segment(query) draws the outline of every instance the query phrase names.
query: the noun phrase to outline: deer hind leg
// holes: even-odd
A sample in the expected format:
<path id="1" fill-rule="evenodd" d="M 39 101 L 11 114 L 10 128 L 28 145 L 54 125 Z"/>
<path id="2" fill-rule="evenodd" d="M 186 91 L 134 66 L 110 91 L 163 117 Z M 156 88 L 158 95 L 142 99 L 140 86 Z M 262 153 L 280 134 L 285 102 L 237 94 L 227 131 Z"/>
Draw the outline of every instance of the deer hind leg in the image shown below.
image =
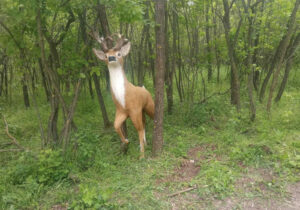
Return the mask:
<path id="1" fill-rule="evenodd" d="M 121 139 L 122 143 L 128 144 L 129 142 L 127 138 L 126 140 L 122 131 L 121 127 L 123 123 L 127 118 L 128 117 L 125 113 L 117 112 L 116 111 L 116 115 L 114 123 L 114 127 L 116 131 L 119 135 Z"/>
<path id="2" fill-rule="evenodd" d="M 147 104 L 144 108 L 144 110 L 149 117 L 153 119 L 154 119 L 154 113 L 155 107 L 153 99 L 150 97 L 149 98 Z"/>
<path id="3" fill-rule="evenodd" d="M 147 146 L 146 135 L 145 131 L 146 127 L 146 119 L 145 112 L 143 112 L 142 117 L 144 132 L 144 138 L 143 136 L 144 145 Z"/>
<path id="4" fill-rule="evenodd" d="M 144 133 L 143 116 L 142 111 L 138 112 L 136 112 L 130 115 L 131 121 L 132 119 L 133 124 L 138 132 L 140 145 L 140 150 L 141 154 L 140 155 L 140 159 L 143 158 L 144 158 Z"/>

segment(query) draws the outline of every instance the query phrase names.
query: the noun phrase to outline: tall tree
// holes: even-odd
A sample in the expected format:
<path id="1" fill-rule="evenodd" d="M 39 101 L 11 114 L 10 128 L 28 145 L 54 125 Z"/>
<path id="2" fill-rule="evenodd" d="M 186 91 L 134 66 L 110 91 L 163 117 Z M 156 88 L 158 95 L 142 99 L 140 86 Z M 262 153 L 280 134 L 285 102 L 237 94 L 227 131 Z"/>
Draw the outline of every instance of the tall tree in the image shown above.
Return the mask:
<path id="1" fill-rule="evenodd" d="M 165 59 L 165 14 L 166 0 L 155 0 L 155 20 L 156 26 L 155 24 L 156 47 L 156 63 L 155 86 L 155 113 L 154 120 L 153 143 L 153 147 L 152 149 L 153 155 L 157 155 L 162 151 L 163 143 L 163 125 L 164 103 L 164 89 L 165 67 L 166 62 Z"/>
<path id="2" fill-rule="evenodd" d="M 173 73 L 175 70 L 175 60 L 173 60 L 170 66 L 170 58 L 169 54 L 171 54 L 169 44 L 169 36 L 170 34 L 168 30 L 169 20 L 169 15 L 168 8 L 166 5 L 165 12 L 165 39 L 166 47 L 165 51 L 166 65 L 165 75 L 167 102 L 168 107 L 167 109 L 169 114 L 173 113 L 172 112 L 173 104 Z M 173 43 L 174 41 L 174 33 L 173 35 Z M 174 50 L 174 46 L 173 44 L 173 49 L 171 50 Z M 176 58 L 172 58 L 172 60 L 174 59 Z"/>
<path id="3" fill-rule="evenodd" d="M 231 66 L 231 103 L 235 105 L 236 105 L 237 111 L 241 110 L 240 109 L 240 84 L 239 77 L 235 52 L 236 43 L 240 28 L 242 22 L 241 18 L 233 40 L 230 34 L 231 32 L 230 11 L 235 1 L 233 0 L 231 2 L 231 4 L 229 4 L 228 0 L 223 0 L 224 11 L 224 15 L 222 18 L 222 20 L 225 32 L 225 37 L 227 45 L 227 50 Z"/>
<path id="4" fill-rule="evenodd" d="M 207 48 L 206 46 L 207 54 L 207 59 L 208 77 L 209 82 L 212 78 L 212 63 L 211 54 L 210 37 L 210 29 L 209 14 L 210 0 L 207 0 L 205 3 L 205 17 L 206 23 L 205 28 L 206 40 Z"/>
<path id="5" fill-rule="evenodd" d="M 276 73 L 273 75 L 275 76 L 272 82 L 273 84 L 270 89 L 271 92 L 273 92 L 277 82 L 277 74 L 278 76 L 282 63 L 283 57 L 284 57 L 287 46 L 292 35 L 294 25 L 299 4 L 299 0 L 296 0 L 293 11 L 291 15 L 287 24 L 287 29 L 286 33 L 282 37 L 271 61 L 270 64 L 268 72 L 264 80 L 260 90 L 259 100 L 262 102 L 264 98 L 267 86 L 269 81 L 271 77 L 274 72 L 278 71 L 278 74 Z M 268 107 L 270 106 L 270 94 L 269 96 L 267 108 Z M 273 94 L 274 93 L 271 93 L 271 99 Z"/>
<path id="6" fill-rule="evenodd" d="M 278 56 L 278 60 L 276 66 L 275 65 L 275 70 L 270 88 L 268 100 L 267 105 L 267 111 L 270 112 L 272 104 L 273 94 L 274 91 L 277 85 L 278 78 L 286 51 L 294 29 L 294 24 L 295 26 L 297 12 L 300 4 L 300 0 L 296 0 L 293 10 L 288 22 L 287 27 L 287 31 L 285 35 L 285 37 L 282 41 L 281 46 L 282 47 L 279 52 Z"/>
<path id="7" fill-rule="evenodd" d="M 296 37 L 296 38 L 291 39 L 286 55 L 286 63 L 284 75 L 279 89 L 277 95 L 275 99 L 276 102 L 280 101 L 282 95 L 285 89 L 288 79 L 290 71 L 292 67 L 293 61 L 295 57 L 295 53 L 300 44 L 300 33 L 298 33 Z"/>

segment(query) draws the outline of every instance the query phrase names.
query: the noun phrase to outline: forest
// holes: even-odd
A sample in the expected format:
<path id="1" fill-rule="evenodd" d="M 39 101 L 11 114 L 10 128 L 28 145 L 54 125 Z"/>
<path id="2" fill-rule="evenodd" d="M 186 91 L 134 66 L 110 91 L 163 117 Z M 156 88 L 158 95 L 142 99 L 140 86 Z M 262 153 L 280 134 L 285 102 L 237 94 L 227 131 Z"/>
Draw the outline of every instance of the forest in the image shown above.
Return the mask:
<path id="1" fill-rule="evenodd" d="M 0 209 L 50 209 L 55 210 L 76 209 L 233 209 L 300 209 L 300 26 L 299 0 L 77 0 L 0 0 Z"/>

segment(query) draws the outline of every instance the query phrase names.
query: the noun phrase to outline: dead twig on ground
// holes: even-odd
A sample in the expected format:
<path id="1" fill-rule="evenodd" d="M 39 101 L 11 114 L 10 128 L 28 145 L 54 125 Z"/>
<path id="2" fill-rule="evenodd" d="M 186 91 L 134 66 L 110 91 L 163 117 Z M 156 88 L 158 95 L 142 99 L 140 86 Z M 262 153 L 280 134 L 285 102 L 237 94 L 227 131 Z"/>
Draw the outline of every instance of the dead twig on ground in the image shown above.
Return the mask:
<path id="1" fill-rule="evenodd" d="M 10 134 L 9 131 L 8 124 L 4 115 L 3 114 L 3 118 L 5 125 L 5 131 L 8 137 L 11 139 L 12 143 L 12 144 L 16 145 L 19 149 L 14 149 L 0 150 L 0 151 L 4 152 L 2 151 L 8 151 L 21 150 L 25 150 L 25 148 L 19 144 L 15 137 Z"/>
<path id="2" fill-rule="evenodd" d="M 167 197 L 173 197 L 180 194 L 190 191 L 191 191 L 197 188 L 198 187 L 194 186 L 180 191 L 178 191 L 176 192 L 168 195 Z"/>

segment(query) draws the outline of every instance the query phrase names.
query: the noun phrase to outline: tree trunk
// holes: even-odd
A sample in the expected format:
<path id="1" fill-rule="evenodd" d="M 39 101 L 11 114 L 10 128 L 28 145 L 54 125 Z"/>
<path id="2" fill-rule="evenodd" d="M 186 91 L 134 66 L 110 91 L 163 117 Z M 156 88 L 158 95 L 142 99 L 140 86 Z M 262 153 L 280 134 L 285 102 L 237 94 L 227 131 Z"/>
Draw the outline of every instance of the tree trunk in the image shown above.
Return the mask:
<path id="1" fill-rule="evenodd" d="M 248 72 L 248 79 L 247 84 L 249 100 L 251 116 L 250 117 L 251 121 L 254 121 L 256 116 L 256 109 L 253 97 L 253 87 L 254 85 L 253 80 L 254 82 L 253 75 L 253 56 L 252 52 L 253 46 L 253 36 L 255 33 L 253 25 L 254 25 L 254 19 L 251 15 L 248 9 L 252 9 L 252 14 L 255 14 L 255 6 L 250 6 L 250 0 L 247 1 L 247 5 L 246 6 L 245 0 L 242 0 L 242 2 L 246 15 L 247 13 L 248 25 L 247 44 L 247 57 L 246 68 Z"/>
<path id="2" fill-rule="evenodd" d="M 253 21 L 251 17 L 249 17 L 248 40 L 248 56 L 247 60 L 248 80 L 247 84 L 248 92 L 250 106 L 251 118 L 250 116 L 251 121 L 254 121 L 256 116 L 256 110 L 254 101 L 253 96 L 253 72 L 252 59 L 252 55 L 251 50 L 253 46 L 252 45 L 252 38 L 253 34 L 252 21 Z"/>
<path id="3" fill-rule="evenodd" d="M 79 79 L 77 83 L 75 88 L 74 95 L 72 102 L 70 106 L 66 120 L 65 120 L 63 128 L 60 135 L 60 143 L 64 144 L 63 145 L 63 149 L 66 150 L 67 147 L 69 142 L 72 125 L 72 121 L 77 103 L 80 91 L 81 83 L 81 79 Z"/>
<path id="4" fill-rule="evenodd" d="M 299 5 L 299 0 L 296 0 L 294 8 L 292 14 L 290 17 L 288 24 L 288 30 L 284 36 L 282 38 L 276 50 L 276 52 L 273 57 L 269 70 L 263 82 L 260 92 L 260 96 L 259 98 L 261 103 L 263 101 L 268 82 L 275 69 L 279 71 L 281 70 L 277 67 L 282 65 L 281 63 L 286 50 L 286 48 L 292 34 L 293 27 L 297 10 Z M 276 75 L 274 74 L 272 82 L 273 84 L 271 89 L 270 87 L 270 91 L 272 88 L 272 93 L 270 94 L 269 92 L 269 96 L 267 108 L 268 111 L 271 104 L 272 99 L 270 99 L 270 96 L 272 96 L 274 88 L 275 88 L 277 81 L 277 72 Z M 275 79 L 274 81 L 274 77 L 275 75 Z"/>
<path id="5" fill-rule="evenodd" d="M 253 57 L 253 64 L 257 64 L 255 65 L 258 66 L 258 59 L 259 46 L 258 48 L 260 37 L 260 33 L 256 33 L 256 35 L 254 43 L 254 48 L 255 46 Z M 253 82 L 255 91 L 257 91 L 258 92 L 260 84 L 260 71 L 255 68 L 254 71 L 254 75 Z M 264 0 L 262 1 L 261 10 L 261 14 L 263 14 L 264 10 Z M 258 26 L 260 26 L 262 21 L 259 18 Z M 256 8 L 253 8 L 253 13 L 255 14 L 256 12 Z"/>
<path id="6" fill-rule="evenodd" d="M 227 45 L 229 60 L 230 58 L 231 70 L 231 103 L 235 105 L 236 105 L 237 110 L 239 113 L 240 109 L 240 84 L 239 79 L 237 66 L 235 58 L 235 44 L 233 40 L 231 40 L 230 33 L 230 28 L 231 30 L 230 23 L 230 15 L 229 17 L 230 10 L 228 2 L 228 0 L 223 0 L 224 9 L 223 26 L 224 24 L 225 36 Z M 239 29 L 238 31 L 237 29 L 235 36 L 236 37 L 237 37 Z"/>
<path id="7" fill-rule="evenodd" d="M 4 87 L 5 87 L 4 91 L 6 99 L 7 101 L 8 97 L 8 70 L 6 67 L 4 70 Z"/>
<path id="8" fill-rule="evenodd" d="M 166 4 L 165 13 L 165 41 L 166 45 L 165 50 L 166 66 L 165 75 L 166 90 L 168 109 L 168 114 L 170 114 L 172 113 L 173 101 L 173 70 L 175 69 L 174 62 L 172 62 L 172 69 L 170 69 L 169 54 L 169 41 L 168 37 L 169 37 L 168 27 L 169 23 L 168 18 L 168 9 Z M 174 41 L 174 36 L 173 39 Z"/>
<path id="9" fill-rule="evenodd" d="M 166 3 L 165 0 L 155 0 L 155 20 L 156 24 L 155 28 L 156 40 L 156 62 L 155 97 L 155 111 L 154 122 L 153 141 L 153 145 L 152 150 L 154 156 L 162 152 L 163 142 L 163 124 L 164 102 L 164 85 L 165 63 L 166 65 L 165 56 L 165 7 Z"/>
<path id="10" fill-rule="evenodd" d="M 216 19 L 217 13 L 217 4 L 215 9 L 213 6 L 213 3 L 212 5 L 212 13 L 214 14 L 213 17 L 213 21 L 214 29 L 213 27 L 214 41 L 214 46 L 215 56 L 217 68 L 217 81 L 219 84 L 220 80 L 220 51 L 218 47 L 217 40 L 217 31 L 218 27 Z"/>
<path id="11" fill-rule="evenodd" d="M 138 79 L 138 85 L 141 86 L 142 86 L 144 82 L 145 72 L 146 74 L 145 62 L 146 62 L 151 59 L 147 59 L 147 55 L 148 55 L 147 51 L 144 49 L 147 49 L 150 37 L 150 32 L 149 15 L 150 1 L 148 0 L 146 1 L 144 1 L 144 15 L 143 20 L 144 18 L 144 23 L 141 37 L 139 49 L 138 58 L 138 69 L 137 67 L 138 73 L 137 71 Z"/>
<path id="12" fill-rule="evenodd" d="M 39 58 L 38 60 L 40 72 L 42 77 L 42 82 L 44 89 L 47 101 L 51 100 L 50 99 L 50 94 L 48 86 L 46 80 L 46 78 L 42 63 L 41 59 Z"/>
<path id="13" fill-rule="evenodd" d="M 48 122 L 47 143 L 54 142 L 52 143 L 57 143 L 58 141 L 57 121 L 58 119 L 59 102 L 58 97 L 56 91 L 54 91 L 50 89 L 51 93 L 50 101 L 50 105 L 51 111 Z M 41 19 L 40 9 L 38 6 L 37 13 L 37 17 L 36 17 L 38 33 L 39 45 L 41 52 L 41 61 L 43 68 L 47 74 L 49 81 L 51 80 L 51 73 L 46 59 L 44 42 L 42 30 Z"/>
<path id="14" fill-rule="evenodd" d="M 111 122 L 109 120 L 103 98 L 100 85 L 98 76 L 94 73 L 93 74 L 93 78 L 94 82 L 97 95 L 98 100 L 102 114 L 103 122 L 104 123 L 104 127 L 107 128 L 111 126 Z"/>
<path id="15" fill-rule="evenodd" d="M 104 37 L 111 35 L 111 34 L 107 18 L 106 8 L 105 5 L 101 4 L 101 2 L 102 1 L 98 0 L 98 5 L 97 9 L 98 15 L 97 13 L 101 26 L 102 32 Z M 109 73 L 108 68 L 105 68 L 106 87 L 106 89 L 109 93 L 110 91 L 110 84 Z M 108 40 L 107 42 L 108 48 L 111 48 L 113 44 L 112 41 Z"/>
<path id="16" fill-rule="evenodd" d="M 155 59 L 153 58 L 154 56 L 154 52 L 151 40 L 149 38 L 148 42 L 148 46 L 150 57 L 150 67 L 152 76 L 153 86 L 155 86 Z"/>
<path id="17" fill-rule="evenodd" d="M 29 97 L 27 83 L 26 85 L 25 75 L 23 75 L 22 82 L 22 89 L 24 101 L 24 104 L 26 108 L 30 107 Z"/>
<path id="18" fill-rule="evenodd" d="M 94 99 L 94 94 L 92 86 L 92 82 L 90 74 L 87 79 L 88 79 L 88 83 L 89 91 L 91 98 L 92 99 Z"/>
<path id="19" fill-rule="evenodd" d="M 298 34 L 294 41 L 292 42 L 291 40 L 290 45 L 288 48 L 289 49 L 287 52 L 286 56 L 287 58 L 285 70 L 283 79 L 282 80 L 281 84 L 276 97 L 275 100 L 275 102 L 279 102 L 286 86 L 288 79 L 290 70 L 291 70 L 293 62 L 295 56 L 295 52 L 300 43 L 300 33 L 298 33 Z"/>
<path id="20" fill-rule="evenodd" d="M 176 47 L 173 51 L 175 60 L 174 58 L 175 63 L 176 62 L 178 69 L 178 76 L 177 78 L 176 70 L 174 71 L 176 84 L 177 89 L 180 101 L 181 103 L 183 100 L 184 94 L 183 90 L 182 81 L 182 75 L 181 73 L 182 65 L 180 44 L 179 33 L 180 35 L 179 28 L 179 23 L 178 19 L 177 6 L 175 1 L 173 4 L 172 15 L 173 23 L 172 21 L 173 40 L 173 45 L 174 47 L 174 42 Z M 178 43 L 176 46 L 176 42 Z"/>
<path id="21" fill-rule="evenodd" d="M 144 72 L 143 57 L 144 51 L 143 47 L 144 45 L 144 41 L 146 29 L 146 25 L 145 24 L 142 31 L 141 38 L 139 47 L 138 58 L 138 66 L 137 70 L 138 82 L 138 86 L 143 86 L 144 78 L 144 74 L 143 70 Z"/>
<path id="22" fill-rule="evenodd" d="M 0 74 L 0 96 L 2 96 L 3 87 L 4 77 L 4 70 L 2 70 Z"/>
<path id="23" fill-rule="evenodd" d="M 206 40 L 207 48 L 206 46 L 207 54 L 207 60 L 208 76 L 208 80 L 209 82 L 212 78 L 212 72 L 211 55 L 210 38 L 209 21 L 209 1 L 206 2 L 205 17 L 206 21 L 205 30 L 206 36 Z"/>
<path id="24" fill-rule="evenodd" d="M 294 8 L 288 22 L 288 29 L 285 37 L 282 43 L 282 48 L 280 49 L 278 62 L 275 68 L 275 70 L 270 88 L 267 106 L 267 111 L 270 112 L 272 104 L 273 94 L 277 84 L 278 78 L 283 61 L 284 55 L 285 55 L 288 44 L 291 38 L 294 27 L 294 25 L 296 21 L 296 16 L 297 12 L 300 2 L 300 0 L 296 0 Z"/>

